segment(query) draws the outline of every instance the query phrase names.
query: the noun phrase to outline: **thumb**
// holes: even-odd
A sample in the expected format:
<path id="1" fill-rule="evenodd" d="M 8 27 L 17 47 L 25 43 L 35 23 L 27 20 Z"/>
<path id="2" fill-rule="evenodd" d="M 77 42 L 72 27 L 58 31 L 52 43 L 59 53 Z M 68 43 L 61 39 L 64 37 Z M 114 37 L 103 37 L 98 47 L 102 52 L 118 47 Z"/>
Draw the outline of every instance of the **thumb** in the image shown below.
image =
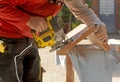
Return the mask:
<path id="1" fill-rule="evenodd" d="M 32 30 L 30 31 L 36 35 L 39 35 L 39 32 L 34 29 L 30 29 Z"/>

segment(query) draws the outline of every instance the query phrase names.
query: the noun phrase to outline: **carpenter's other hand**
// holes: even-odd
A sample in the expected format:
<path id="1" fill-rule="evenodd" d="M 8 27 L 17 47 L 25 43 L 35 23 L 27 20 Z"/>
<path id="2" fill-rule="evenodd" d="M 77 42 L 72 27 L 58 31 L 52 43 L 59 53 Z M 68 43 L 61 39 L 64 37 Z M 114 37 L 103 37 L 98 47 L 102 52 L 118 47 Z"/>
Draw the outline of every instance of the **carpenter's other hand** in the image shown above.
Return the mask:
<path id="1" fill-rule="evenodd" d="M 38 34 L 43 31 L 47 29 L 48 27 L 47 23 L 45 19 L 46 18 L 40 17 L 38 17 L 34 16 L 36 17 L 32 16 L 27 23 L 27 24 L 30 28 L 35 30 L 36 32 L 36 34 Z"/>
<path id="2" fill-rule="evenodd" d="M 106 26 L 104 23 L 100 23 L 102 24 L 95 24 L 95 28 L 94 32 L 96 36 L 101 42 L 106 43 L 108 42 L 108 39 Z"/>

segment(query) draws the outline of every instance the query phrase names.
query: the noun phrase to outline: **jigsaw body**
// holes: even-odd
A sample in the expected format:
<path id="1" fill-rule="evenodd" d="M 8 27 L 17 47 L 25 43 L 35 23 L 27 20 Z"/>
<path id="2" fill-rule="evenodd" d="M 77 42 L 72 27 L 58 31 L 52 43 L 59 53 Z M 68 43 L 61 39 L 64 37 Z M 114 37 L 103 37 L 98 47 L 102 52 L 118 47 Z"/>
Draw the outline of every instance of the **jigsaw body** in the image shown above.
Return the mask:
<path id="1" fill-rule="evenodd" d="M 42 48 L 47 47 L 47 46 L 52 47 L 62 41 L 64 37 L 64 33 L 62 28 L 61 28 L 57 25 L 56 20 L 54 20 L 52 16 L 50 16 L 46 18 L 48 26 L 48 29 L 47 29 L 39 34 L 40 35 L 36 35 L 34 30 L 32 30 L 32 33 L 35 40 L 38 46 L 38 48 Z"/>

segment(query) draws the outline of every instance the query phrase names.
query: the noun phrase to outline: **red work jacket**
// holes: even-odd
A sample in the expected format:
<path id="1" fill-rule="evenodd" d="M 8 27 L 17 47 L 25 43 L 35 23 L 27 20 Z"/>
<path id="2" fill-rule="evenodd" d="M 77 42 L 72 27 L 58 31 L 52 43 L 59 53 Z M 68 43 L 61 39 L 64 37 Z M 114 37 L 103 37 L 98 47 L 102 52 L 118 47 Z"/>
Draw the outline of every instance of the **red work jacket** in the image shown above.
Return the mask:
<path id="1" fill-rule="evenodd" d="M 27 37 L 32 38 L 31 30 L 26 24 L 28 20 L 29 20 L 31 15 L 34 15 L 46 17 L 52 15 L 56 14 L 61 7 L 56 4 L 50 3 L 49 4 L 48 0 L 0 0 L 0 37 L 13 38 L 20 38 Z"/>

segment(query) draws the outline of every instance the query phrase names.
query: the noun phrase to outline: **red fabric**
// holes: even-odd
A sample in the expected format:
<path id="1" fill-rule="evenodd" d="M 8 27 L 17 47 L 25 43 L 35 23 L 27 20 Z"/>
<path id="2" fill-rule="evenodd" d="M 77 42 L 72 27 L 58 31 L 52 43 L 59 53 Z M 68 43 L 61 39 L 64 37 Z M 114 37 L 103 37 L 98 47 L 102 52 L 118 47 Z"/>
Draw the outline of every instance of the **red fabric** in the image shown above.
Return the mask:
<path id="1" fill-rule="evenodd" d="M 4 7 L 0 7 L 0 37 L 15 38 L 19 38 L 28 37 L 32 38 L 32 35 L 30 29 L 26 24 L 29 19 L 31 15 L 36 15 L 46 17 L 51 15 L 55 15 L 61 7 L 56 4 L 52 4 L 47 1 L 49 0 L 3 0 L 3 1 L 1 0 L 0 3 L 0 5 L 4 5 Z M 17 6 L 21 7 L 23 10 L 18 9 L 18 7 Z M 22 11 L 24 10 L 25 12 Z"/>

